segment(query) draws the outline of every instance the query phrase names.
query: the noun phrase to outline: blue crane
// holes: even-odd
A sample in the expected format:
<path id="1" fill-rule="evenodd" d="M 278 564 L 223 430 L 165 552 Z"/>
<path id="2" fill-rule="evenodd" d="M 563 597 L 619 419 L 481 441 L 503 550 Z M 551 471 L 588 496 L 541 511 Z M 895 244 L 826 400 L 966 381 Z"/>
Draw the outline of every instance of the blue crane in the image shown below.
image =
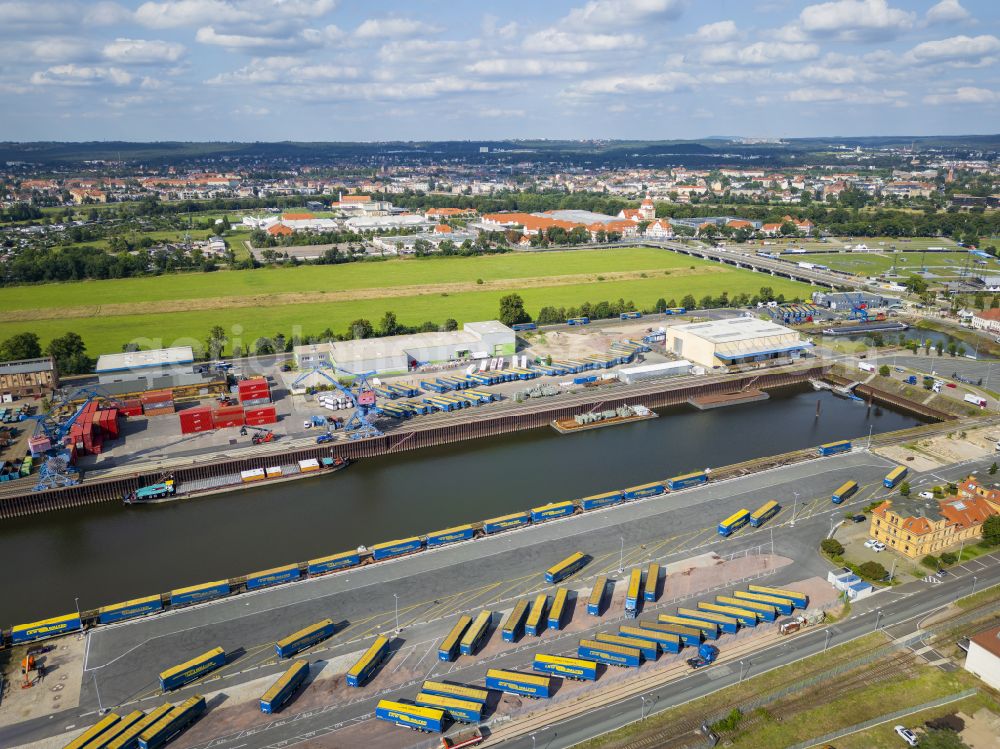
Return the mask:
<path id="1" fill-rule="evenodd" d="M 300 374 L 292 383 L 292 389 L 312 374 L 318 374 L 349 399 L 354 405 L 354 410 L 345 423 L 344 430 L 349 439 L 359 439 L 382 436 L 382 432 L 372 422 L 370 418 L 381 413 L 376 404 L 376 395 L 369 379 L 375 372 L 354 373 L 328 364 L 320 364 Z M 343 385 L 326 371 L 331 369 L 337 372 L 341 372 L 354 378 L 356 391 Z"/>

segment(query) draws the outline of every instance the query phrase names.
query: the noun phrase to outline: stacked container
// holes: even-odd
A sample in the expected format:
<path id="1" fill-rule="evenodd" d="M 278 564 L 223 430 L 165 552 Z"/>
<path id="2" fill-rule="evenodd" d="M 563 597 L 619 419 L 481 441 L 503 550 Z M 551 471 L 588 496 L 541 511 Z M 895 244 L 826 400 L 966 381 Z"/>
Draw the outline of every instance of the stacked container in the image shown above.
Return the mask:
<path id="1" fill-rule="evenodd" d="M 143 407 L 141 399 L 130 399 L 122 402 L 121 404 L 120 413 L 127 417 L 141 416 L 143 413 Z"/>
<path id="2" fill-rule="evenodd" d="M 148 416 L 154 416 L 174 413 L 175 409 L 173 399 L 173 394 L 171 390 L 145 392 L 140 398 L 144 412 Z"/>
<path id="3" fill-rule="evenodd" d="M 269 424 L 273 424 L 277 422 L 276 410 L 273 405 L 268 405 L 264 406 L 256 406 L 245 408 L 245 424 L 249 426 L 261 426 Z"/>
<path id="4" fill-rule="evenodd" d="M 28 440 L 28 445 L 31 455 L 36 457 L 41 454 L 47 452 L 52 446 L 48 437 L 44 435 L 33 437 Z"/>
<path id="5" fill-rule="evenodd" d="M 184 410 L 179 413 L 181 432 L 183 434 L 188 434 L 214 430 L 215 426 L 212 411 L 210 406 L 200 406 L 193 408 Z"/>
<path id="6" fill-rule="evenodd" d="M 243 426 L 245 423 L 244 409 L 240 406 L 225 406 L 215 410 L 213 414 L 213 424 L 215 428 L 221 428 L 239 426 Z"/>
<path id="7" fill-rule="evenodd" d="M 254 378 L 240 381 L 238 385 L 238 395 L 240 403 L 246 407 L 251 407 L 263 405 L 271 402 L 271 398 L 270 394 L 268 381 L 263 377 Z"/>

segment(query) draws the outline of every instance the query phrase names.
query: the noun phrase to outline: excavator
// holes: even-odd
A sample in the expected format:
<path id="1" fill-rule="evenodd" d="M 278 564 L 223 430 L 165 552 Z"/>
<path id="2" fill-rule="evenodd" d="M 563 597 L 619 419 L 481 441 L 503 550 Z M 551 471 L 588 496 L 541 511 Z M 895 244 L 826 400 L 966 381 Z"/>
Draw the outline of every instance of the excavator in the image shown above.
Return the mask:
<path id="1" fill-rule="evenodd" d="M 29 653 L 22 659 L 21 668 L 22 681 L 21 684 L 21 689 L 27 689 L 32 687 L 44 677 L 44 665 L 40 662 L 36 660 L 34 655 Z"/>

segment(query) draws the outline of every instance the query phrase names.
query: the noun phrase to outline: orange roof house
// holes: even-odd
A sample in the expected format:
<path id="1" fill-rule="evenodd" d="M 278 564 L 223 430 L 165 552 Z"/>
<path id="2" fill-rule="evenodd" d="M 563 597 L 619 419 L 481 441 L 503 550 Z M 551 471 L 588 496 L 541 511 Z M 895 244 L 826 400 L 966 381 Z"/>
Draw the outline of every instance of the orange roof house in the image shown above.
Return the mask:
<path id="1" fill-rule="evenodd" d="M 292 229 L 284 224 L 279 223 L 268 227 L 267 232 L 273 236 L 288 236 L 294 233 Z"/>

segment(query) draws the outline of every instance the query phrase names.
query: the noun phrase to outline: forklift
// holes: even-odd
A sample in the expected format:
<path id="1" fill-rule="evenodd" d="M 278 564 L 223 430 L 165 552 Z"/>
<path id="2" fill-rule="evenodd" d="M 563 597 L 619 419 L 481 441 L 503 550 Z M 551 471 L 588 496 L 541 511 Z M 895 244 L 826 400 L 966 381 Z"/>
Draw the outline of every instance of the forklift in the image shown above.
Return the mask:
<path id="1" fill-rule="evenodd" d="M 275 434 L 271 430 L 263 428 L 250 426 L 250 427 L 243 425 L 240 431 L 241 436 L 246 436 L 250 429 L 254 431 L 251 440 L 253 445 L 258 445 L 275 441 Z"/>

